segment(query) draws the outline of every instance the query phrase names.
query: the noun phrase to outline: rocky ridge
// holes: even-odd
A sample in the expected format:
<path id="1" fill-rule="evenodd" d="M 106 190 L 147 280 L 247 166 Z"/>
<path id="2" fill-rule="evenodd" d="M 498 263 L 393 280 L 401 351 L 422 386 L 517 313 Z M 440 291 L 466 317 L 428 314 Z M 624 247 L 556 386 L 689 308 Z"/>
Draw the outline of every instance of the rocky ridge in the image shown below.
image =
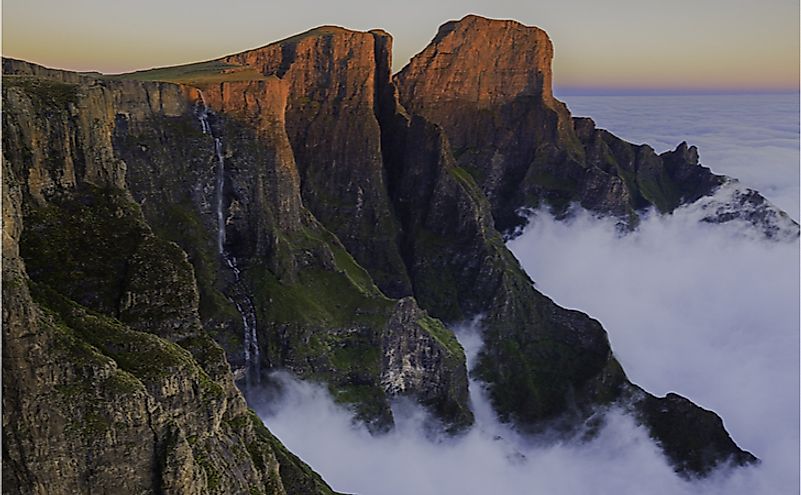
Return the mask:
<path id="1" fill-rule="evenodd" d="M 15 235 L 31 278 L 8 272 L 41 295 L 37 302 L 78 328 L 89 315 L 104 319 L 108 334 L 148 333 L 189 348 L 196 363 L 216 355 L 205 374 L 221 383 L 227 399 L 244 407 L 224 357 L 240 370 L 243 365 L 243 330 L 231 273 L 217 252 L 218 213 L 222 213 L 225 255 L 234 260 L 254 309 L 262 369 L 286 368 L 302 377 L 326 382 L 337 400 L 353 405 L 356 416 L 378 431 L 391 427 L 390 399 L 407 394 L 426 406 L 453 432 L 471 424 L 463 350 L 445 325 L 483 315 L 485 347 L 474 372 L 488 384 L 494 407 L 501 417 L 532 433 L 553 426 L 569 429 L 611 404 L 625 405 L 650 429 L 680 473 L 705 474 L 723 462 L 750 463 L 755 458 L 735 445 L 717 416 L 676 395 L 656 399 L 629 382 L 611 352 L 603 328 L 581 312 L 563 309 L 538 292 L 504 244 L 502 234 L 520 224 L 516 211 L 543 199 L 557 208 L 579 198 L 583 206 L 635 222 L 638 209 L 669 196 L 668 206 L 704 196 L 721 182 L 697 164 L 697 152 L 685 146 L 659 156 L 622 141 L 582 119 L 574 119 L 550 91 L 551 44 L 544 32 L 515 23 L 470 17 L 444 25 L 431 45 L 394 78 L 391 74 L 391 37 L 383 31 L 356 32 L 334 27 L 319 28 L 271 45 L 209 62 L 100 79 L 47 70 L 22 62 L 4 59 L 4 188 L 18 191 L 20 229 Z M 286 486 L 327 487 L 274 441 L 272 469 Z M 78 331 L 76 340 L 124 367 L 117 345 Z M 48 392 L 48 381 L 20 380 L 17 398 Z M 464 66 L 464 59 L 483 52 L 499 67 Z M 4 327 L 26 326 L 30 315 L 4 312 Z M 199 424 L 192 413 L 171 418 L 178 427 L 191 432 Z M 168 477 L 177 470 L 160 466 L 130 474 Z M 167 412 L 191 410 L 185 400 L 171 399 L 161 406 Z M 172 386 L 181 395 L 203 374 L 190 375 Z M 237 476 L 227 464 L 214 470 L 222 480 Z M 216 458 L 211 454 L 184 451 L 183 458 Z M 70 445 L 57 432 L 52 449 Z M 3 411 L 28 408 L 20 398 Z M 17 474 L 17 487 L 35 483 Z M 45 358 L 35 359 L 30 368 L 44 367 Z M 197 112 L 212 111 L 203 125 Z M 17 444 L 22 459 L 31 447 Z M 185 343 L 201 338 L 199 349 Z M 692 439 L 715 439 L 699 446 Z"/>
<path id="2" fill-rule="evenodd" d="M 547 205 L 556 215 L 565 215 L 573 202 L 593 212 L 618 217 L 623 227 L 635 228 L 644 210 L 651 208 L 661 213 L 670 213 L 678 207 L 715 194 L 721 185 L 732 180 L 699 165 L 697 149 L 682 142 L 674 151 L 657 154 L 650 146 L 627 143 L 605 130 L 596 128 L 591 118 L 571 118 L 567 107 L 553 97 L 550 84 L 553 47 L 545 31 L 513 21 L 498 21 L 471 15 L 443 25 L 432 42 L 394 77 L 403 107 L 442 127 L 448 138 L 459 166 L 469 171 L 490 201 L 497 228 L 508 237 L 526 225 L 526 211 Z M 799 225 L 756 192 L 742 191 L 763 206 L 763 214 L 746 216 L 745 220 L 767 237 L 799 237 Z M 725 222 L 733 218 L 722 213 L 710 221 Z"/>

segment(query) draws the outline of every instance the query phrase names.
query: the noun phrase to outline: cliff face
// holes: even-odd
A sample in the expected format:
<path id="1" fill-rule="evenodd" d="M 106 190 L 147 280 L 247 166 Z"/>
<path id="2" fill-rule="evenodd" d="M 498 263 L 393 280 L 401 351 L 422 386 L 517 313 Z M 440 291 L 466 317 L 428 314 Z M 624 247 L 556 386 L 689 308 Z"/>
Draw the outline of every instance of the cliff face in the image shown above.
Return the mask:
<path id="1" fill-rule="evenodd" d="M 486 108 L 510 102 L 521 96 L 531 96 L 549 103 L 553 101 L 551 61 L 553 57 L 553 46 L 546 33 L 540 29 L 527 27 L 515 21 L 492 20 L 473 15 L 469 15 L 461 20 L 448 22 L 442 25 L 433 40 L 398 77 L 402 89 L 422 96 L 408 109 L 415 112 L 419 109 L 435 114 L 450 102 L 457 102 L 477 108 Z M 474 61 L 471 66 L 463 63 L 469 59 Z M 497 66 L 500 60 L 504 66 Z"/>
<path id="2" fill-rule="evenodd" d="M 393 79 L 391 72 L 391 37 L 383 31 L 357 32 L 327 26 L 260 48 L 209 62 L 106 78 L 52 71 L 18 61 L 4 60 L 3 185 L 16 209 L 9 212 L 8 263 L 4 263 L 4 328 L 4 414 L 4 425 L 16 415 L 27 418 L 3 433 L 11 484 L 29 492 L 64 474 L 73 488 L 106 487 L 112 478 L 97 478 L 96 459 L 113 459 L 136 434 L 150 439 L 124 478 L 131 488 L 238 493 L 247 485 L 269 493 L 324 493 L 329 490 L 319 478 L 283 448 L 245 406 L 233 380 L 248 394 L 269 369 L 288 369 L 300 377 L 325 382 L 337 400 L 352 406 L 356 416 L 377 432 L 392 426 L 391 399 L 404 394 L 429 408 L 451 432 L 471 425 L 464 353 L 445 323 L 459 323 L 481 314 L 485 345 L 474 373 L 487 383 L 498 416 L 526 431 L 574 427 L 613 403 L 630 409 L 651 432 L 680 472 L 701 475 L 723 462 L 750 463 L 755 458 L 735 445 L 717 416 L 676 395 L 658 399 L 630 383 L 611 352 L 603 327 L 585 314 L 560 307 L 536 290 L 501 237 L 520 224 L 517 208 L 546 202 L 562 210 L 571 202 L 636 223 L 637 211 L 650 204 L 666 211 L 709 194 L 724 181 L 698 165 L 697 151 L 684 145 L 663 155 L 622 141 L 585 119 L 574 119 L 550 91 L 552 46 L 544 32 L 515 23 L 470 17 L 443 25 L 433 42 Z M 78 396 L 54 407 L 45 433 L 33 412 L 64 384 Z M 73 440 L 63 418 L 79 418 L 81 434 Z M 129 388 L 103 385 L 117 372 Z M 89 369 L 78 350 L 98 358 Z"/>
<path id="3" fill-rule="evenodd" d="M 496 225 L 501 232 L 509 236 L 525 223 L 525 209 L 548 205 L 556 214 L 564 214 L 572 202 L 592 211 L 618 217 L 623 225 L 634 228 L 643 209 L 653 207 L 662 214 L 712 194 L 729 179 L 698 165 L 698 152 L 685 146 L 658 156 L 648 145 L 635 146 L 599 129 L 588 119 L 572 119 L 565 105 L 554 98 L 551 91 L 552 44 L 543 30 L 513 21 L 501 21 L 469 16 L 444 24 L 432 42 L 395 76 L 402 104 L 409 110 L 441 126 L 449 139 L 458 164 L 470 172 L 490 201 Z M 799 226 L 774 207 L 764 207 L 761 215 L 741 216 L 770 238 L 780 232 L 797 237 Z M 730 216 L 710 214 L 710 221 L 729 221 Z M 770 205 L 760 195 L 759 204 Z"/>
<path id="4" fill-rule="evenodd" d="M 473 177 L 454 157 L 446 126 L 439 127 L 420 115 L 410 116 L 399 102 L 398 93 L 386 68 L 379 80 L 388 81 L 380 93 L 380 118 L 383 134 L 382 145 L 390 195 L 401 226 L 401 253 L 406 262 L 417 300 L 434 315 L 453 323 L 481 315 L 484 347 L 473 373 L 488 385 L 491 400 L 501 419 L 515 423 L 523 431 L 537 431 L 552 427 L 569 429 L 586 419 L 600 407 L 612 404 L 623 405 L 642 421 L 681 472 L 703 474 L 725 458 L 737 463 L 752 463 L 754 456 L 739 449 L 715 420 L 720 418 L 679 397 L 689 407 L 682 412 L 666 406 L 668 399 L 656 398 L 630 383 L 611 352 L 606 334 L 600 324 L 583 313 L 563 309 L 537 291 L 512 254 L 507 250 L 493 220 L 490 203 Z M 521 35 L 518 23 L 469 18 L 463 20 L 473 36 L 482 36 L 474 31 L 496 24 L 513 34 L 497 35 L 494 40 Z M 522 83 L 522 77 L 509 76 L 508 80 L 518 82 L 516 90 L 500 94 L 494 101 L 515 100 L 510 94 L 517 91 L 539 94 L 540 109 L 551 103 L 550 90 Z M 691 437 L 716 438 L 715 442 L 693 451 L 680 448 Z M 460 28 L 450 23 L 442 27 L 434 43 Z M 544 34 L 536 29 L 527 39 L 542 41 Z M 675 429 L 659 427 L 667 417 Z M 529 80 L 550 81 L 548 73 Z M 651 414 L 656 406 L 665 415 L 660 418 Z M 563 108 L 556 102 L 553 111 L 559 113 Z M 433 78 L 443 76 L 435 70 Z M 381 43 L 379 52 L 389 44 Z M 527 137 L 536 144 L 537 137 Z"/>
<path id="5" fill-rule="evenodd" d="M 161 238 L 177 243 L 188 254 L 198 282 L 199 308 L 193 314 L 227 350 L 240 375 L 247 374 L 247 354 L 251 354 L 251 368 L 287 367 L 302 376 L 326 381 L 339 400 L 356 405 L 359 417 L 378 430 L 392 425 L 388 399 L 395 394 L 413 395 L 433 408 L 450 427 L 460 428 L 473 420 L 467 404 L 466 373 L 462 349 L 448 337 L 450 332 L 416 308 L 417 318 L 405 318 L 402 326 L 393 321 L 415 302 L 399 306 L 377 289 L 368 273 L 353 260 L 343 245 L 302 206 L 299 177 L 285 129 L 286 84 L 275 77 L 255 81 L 193 86 L 107 81 L 94 85 L 113 88 L 102 112 L 106 121 L 91 130 L 106 137 L 98 147 L 120 169 L 112 185 L 139 203 L 146 220 Z M 425 383 L 386 378 L 404 376 L 403 361 L 383 359 L 384 351 L 402 345 L 406 351 L 432 354 L 437 357 L 416 363 L 417 373 L 428 378 Z M 134 303 L 118 302 L 119 282 L 104 280 L 93 288 L 108 301 L 97 309 L 121 318 L 137 311 L 117 307 Z M 60 273 L 50 266 L 60 254 L 42 250 L 29 256 L 41 264 L 40 274 Z M 71 164 L 79 153 L 60 145 L 65 151 L 49 158 L 56 164 Z M 129 266 L 128 253 L 115 251 L 112 267 Z M 89 253 L 104 234 L 81 241 Z M 30 243 L 48 247 L 54 238 L 33 239 Z M 109 230 L 122 239 L 138 234 Z M 258 336 L 248 344 L 248 324 Z M 38 142 L 36 137 L 20 137 L 18 142 Z M 217 113 L 202 117 L 206 104 Z M 80 112 L 91 120 L 98 109 Z M 102 223 L 102 213 L 89 224 Z M 167 295 L 180 302 L 180 292 Z M 141 318 L 157 318 L 151 313 L 142 313 Z M 408 339 L 402 329 L 417 337 Z"/>
<path id="6" fill-rule="evenodd" d="M 287 85 L 286 129 L 302 180 L 303 202 L 320 222 L 335 234 L 357 261 L 369 271 L 379 287 L 391 298 L 411 295 L 409 282 L 397 249 L 398 228 L 390 209 L 385 187 L 380 144 L 380 130 L 376 115 L 376 72 L 375 39 L 372 33 L 356 32 L 334 27 L 322 27 L 261 48 L 224 58 L 223 62 L 244 65 L 265 74 L 280 77 Z"/>
<path id="7" fill-rule="evenodd" d="M 553 98 L 551 86 L 553 47 L 545 31 L 512 21 L 497 21 L 469 15 L 464 19 L 443 24 L 432 42 L 395 76 L 402 105 L 411 112 L 420 115 L 442 127 L 448 138 L 459 166 L 470 172 L 477 181 L 493 206 L 493 215 L 501 231 L 516 226 L 516 208 L 527 204 L 524 199 L 529 192 L 524 183 L 535 160 L 549 164 L 566 180 L 580 173 L 581 149 L 573 132 L 569 114 L 565 106 Z"/>
<path id="8" fill-rule="evenodd" d="M 515 421 L 522 428 L 533 428 L 566 412 L 568 395 L 577 395 L 576 402 L 588 410 L 593 404 L 606 403 L 618 397 L 625 378 L 611 355 L 605 333 L 598 324 L 581 313 L 564 310 L 535 290 L 531 281 L 504 245 L 501 236 L 494 228 L 489 205 L 470 175 L 455 164 L 443 134 L 437 127 L 418 116 L 405 121 L 405 127 L 393 129 L 387 152 L 393 196 L 404 233 L 402 251 L 408 265 L 416 296 L 422 306 L 444 320 L 456 322 L 481 314 L 485 348 L 475 372 L 488 383 L 495 407 L 502 419 Z M 593 389 L 582 396 L 574 390 Z"/>
<path id="9" fill-rule="evenodd" d="M 335 260 L 345 251 L 370 273 L 360 273 L 361 267 L 353 267 L 358 290 L 368 295 L 368 301 L 354 303 L 349 295 L 346 307 L 372 314 L 373 323 L 329 308 L 318 317 L 310 317 L 309 310 L 300 306 L 304 301 L 290 300 L 292 315 L 280 314 L 266 303 L 281 286 L 265 285 L 263 272 L 244 270 L 253 280 L 254 292 L 266 292 L 254 299 L 261 321 L 270 326 L 277 324 L 270 347 L 281 355 L 267 351 L 273 365 L 287 366 L 303 376 L 335 375 L 336 390 L 345 400 L 369 403 L 360 413 L 380 430 L 392 422 L 387 401 L 361 400 L 400 393 L 416 395 L 420 401 L 431 405 L 455 429 L 473 421 L 467 405 L 466 377 L 462 351 L 456 346 L 443 346 L 436 338 L 421 339 L 424 328 L 411 319 L 406 326 L 416 339 L 407 339 L 389 323 L 399 311 L 382 295 L 370 303 L 376 294 L 372 281 L 388 296 L 410 295 L 412 289 L 398 248 L 398 224 L 391 211 L 380 148 L 381 132 L 377 118 L 376 85 L 377 65 L 389 63 L 376 52 L 376 33 L 359 33 L 337 28 L 321 28 L 266 47 L 223 59 L 224 63 L 246 65 L 270 80 L 279 81 L 286 97 L 281 117 L 271 121 L 286 125 L 266 134 L 285 134 L 291 143 L 292 169 L 299 172 L 301 198 L 316 220 L 305 228 L 321 230 L 317 220 L 337 237 L 322 232 L 314 235 L 336 244 L 333 250 Z M 248 104 L 250 89 L 259 82 L 199 85 L 211 108 L 234 121 L 233 125 L 258 126 L 270 112 L 266 97 L 252 99 L 259 104 Z M 442 355 L 419 370 L 427 383 L 398 380 L 400 360 L 387 358 L 387 350 L 400 345 L 409 353 L 430 351 Z M 308 292 L 308 280 L 318 275 L 305 270 L 291 284 L 301 292 Z M 308 339 L 317 340 L 321 334 L 329 334 L 319 353 L 309 357 Z M 381 341 L 384 348 L 374 355 L 384 357 L 381 362 L 350 358 L 356 350 L 368 357 Z M 356 325 L 358 338 L 350 344 L 343 334 L 354 333 L 353 329 L 320 329 L 321 325 L 332 327 Z M 301 339 L 287 348 L 287 326 L 299 327 L 291 332 Z M 326 286 L 318 297 L 327 301 L 347 294 L 329 293 Z M 226 143 L 236 142 L 239 131 L 226 135 Z M 248 259 L 234 244 L 231 251 L 239 258 Z M 330 360 L 323 356 L 333 351 L 344 355 Z M 231 238 L 249 238 L 237 234 L 235 223 Z M 404 341 L 388 344 L 388 336 Z M 231 149 L 241 148 L 245 143 L 239 140 Z M 308 236 L 295 244 L 309 244 Z"/>
<path id="10" fill-rule="evenodd" d="M 116 112 L 135 102 L 139 113 L 164 115 L 180 111 L 184 101 L 177 90 L 161 85 L 76 85 L 24 77 L 4 77 L 3 197 L 3 485 L 11 493 L 76 493 L 89 491 L 136 493 L 332 493 L 325 483 L 277 441 L 248 407 L 236 387 L 223 351 L 201 328 L 198 315 L 198 292 L 191 266 L 178 246 L 156 236 L 125 189 L 125 163 L 115 158 L 111 144 Z M 152 96 L 139 100 L 133 86 Z"/>

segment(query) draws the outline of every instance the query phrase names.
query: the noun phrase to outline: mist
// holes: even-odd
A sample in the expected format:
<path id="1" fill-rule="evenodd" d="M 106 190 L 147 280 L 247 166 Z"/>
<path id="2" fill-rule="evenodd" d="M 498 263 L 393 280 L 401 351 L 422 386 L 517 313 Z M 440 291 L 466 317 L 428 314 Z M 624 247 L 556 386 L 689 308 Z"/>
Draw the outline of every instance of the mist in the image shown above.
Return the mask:
<path id="1" fill-rule="evenodd" d="M 283 372 L 273 376 L 284 386 L 282 395 L 264 395 L 265 403 L 257 409 L 267 425 L 287 446 L 322 474 L 335 489 L 348 493 L 397 494 L 547 493 L 684 494 L 696 493 L 763 494 L 794 493 L 799 483 L 798 242 L 777 243 L 744 234 L 744 227 L 733 224 L 711 225 L 698 223 L 690 207 L 670 217 L 650 216 L 637 232 L 621 237 L 613 221 L 600 220 L 580 211 L 570 222 L 559 222 L 539 212 L 525 233 L 509 245 L 530 273 L 537 274 L 536 285 L 562 305 L 578 308 L 599 319 L 608 331 L 613 349 L 632 380 L 659 396 L 673 390 L 720 414 L 736 442 L 762 459 L 758 467 L 724 469 L 704 481 L 688 482 L 676 476 L 646 432 L 620 410 L 606 411 L 606 425 L 590 443 L 571 438 L 555 444 L 519 436 L 507 425 L 498 423 L 479 382 L 470 381 L 471 400 L 477 423 L 468 433 L 455 438 L 431 437 L 425 411 L 403 400 L 393 405 L 398 427 L 384 436 L 372 437 L 362 426 L 353 423 L 350 411 L 335 404 L 323 386 L 298 381 Z M 481 346 L 480 322 L 454 328 L 471 364 Z"/>
<path id="2" fill-rule="evenodd" d="M 664 218 L 653 214 L 633 233 L 621 237 L 610 220 L 600 220 L 583 211 L 567 222 L 559 222 L 540 212 L 523 235 L 508 244 L 540 289 L 563 306 L 579 309 L 600 320 L 609 334 L 612 348 L 631 380 L 658 396 L 674 391 L 719 414 L 737 444 L 758 456 L 764 462 L 750 482 L 758 484 L 749 493 L 787 493 L 797 490 L 799 479 L 799 277 L 798 242 L 767 242 L 749 230 L 749 226 L 735 224 L 712 225 L 697 222 L 699 213 L 692 205 Z"/>
<path id="3" fill-rule="evenodd" d="M 658 448 L 633 418 L 616 409 L 605 411 L 605 424 L 598 435 L 589 442 L 579 440 L 580 434 L 555 443 L 541 439 L 522 437 L 507 425 L 498 422 L 480 382 L 470 379 L 471 405 L 476 415 L 475 427 L 458 437 L 431 436 L 429 417 L 423 409 L 409 401 L 399 400 L 392 405 L 397 424 L 391 433 L 372 437 L 363 426 L 353 422 L 352 412 L 334 403 L 324 386 L 297 380 L 287 373 L 279 372 L 271 376 L 281 389 L 264 390 L 257 410 L 271 430 L 293 451 L 312 466 L 337 490 L 348 493 L 375 494 L 475 494 L 498 493 L 531 494 L 691 494 L 695 493 L 728 494 L 789 493 L 793 486 L 792 462 L 798 462 L 788 443 L 772 452 L 789 458 L 748 468 L 722 469 L 704 481 L 688 482 L 675 475 Z M 469 367 L 481 348 L 480 322 L 455 327 L 455 333 L 465 349 Z"/>
<path id="4" fill-rule="evenodd" d="M 266 401 L 257 410 L 268 426 L 289 448 L 312 466 L 337 490 L 347 493 L 400 495 L 410 494 L 562 493 L 566 494 L 605 493 L 628 494 L 642 493 L 689 494 L 701 488 L 676 477 L 645 432 L 631 418 L 616 410 L 608 412 L 605 426 L 593 441 L 585 443 L 572 439 L 538 446 L 537 439 L 522 438 L 507 426 L 497 421 L 480 384 L 470 380 L 471 402 L 476 415 L 476 426 L 459 437 L 432 436 L 429 417 L 423 409 L 409 401 L 399 400 L 392 405 L 397 424 L 394 430 L 382 436 L 371 436 L 363 426 L 353 422 L 351 411 L 335 404 L 324 386 L 300 381 L 286 373 L 278 372 L 271 377 L 282 390 L 266 390 L 261 397 Z M 456 332 L 471 361 L 482 344 L 477 327 L 459 327 Z"/>

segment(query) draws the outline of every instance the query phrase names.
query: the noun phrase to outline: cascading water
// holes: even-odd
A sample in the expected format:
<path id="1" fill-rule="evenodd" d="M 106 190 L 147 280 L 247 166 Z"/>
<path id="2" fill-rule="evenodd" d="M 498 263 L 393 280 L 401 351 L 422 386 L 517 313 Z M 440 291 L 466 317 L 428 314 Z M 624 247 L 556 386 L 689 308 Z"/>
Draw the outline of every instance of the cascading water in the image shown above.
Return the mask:
<path id="1" fill-rule="evenodd" d="M 204 94 L 199 90 L 200 102 L 196 103 L 195 112 L 201 124 L 203 134 L 210 134 L 210 126 L 208 120 L 208 111 L 206 102 Z"/>
<path id="2" fill-rule="evenodd" d="M 195 112 L 200 122 L 203 134 L 208 134 L 213 138 L 215 153 L 217 159 L 215 211 L 217 223 L 217 242 L 218 252 L 225 264 L 231 271 L 234 277 L 230 292 L 229 298 L 235 306 L 241 317 L 243 325 L 243 339 L 244 343 L 243 352 L 245 363 L 245 386 L 249 387 L 253 382 L 259 382 L 259 367 L 260 353 L 256 329 L 257 325 L 254 306 L 241 279 L 241 273 L 237 266 L 236 259 L 225 250 L 226 230 L 226 221 L 224 211 L 225 166 L 222 138 L 215 136 L 209 121 L 209 111 L 203 93 L 199 91 L 200 97 Z"/>

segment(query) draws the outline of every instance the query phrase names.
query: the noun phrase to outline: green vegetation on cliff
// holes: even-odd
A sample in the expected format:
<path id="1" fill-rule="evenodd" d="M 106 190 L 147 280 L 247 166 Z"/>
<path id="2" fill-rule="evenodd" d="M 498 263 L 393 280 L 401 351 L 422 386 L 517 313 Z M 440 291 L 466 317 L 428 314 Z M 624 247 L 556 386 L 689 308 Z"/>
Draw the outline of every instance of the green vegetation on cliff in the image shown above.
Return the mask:
<path id="1" fill-rule="evenodd" d="M 106 355 L 116 362 L 117 366 L 137 379 L 146 386 L 162 386 L 163 381 L 184 373 L 189 375 L 200 384 L 201 400 L 218 400 L 223 398 L 224 393 L 222 387 L 213 381 L 195 362 L 192 354 L 180 346 L 154 335 L 133 330 L 113 318 L 86 310 L 53 290 L 41 284 L 32 284 L 32 296 L 39 306 L 48 310 L 56 317 L 56 323 L 64 332 L 82 340 L 83 344 L 74 343 L 72 349 L 81 348 L 87 356 Z M 130 380 L 123 381 L 132 384 Z M 122 383 L 118 380 L 114 383 Z"/>

